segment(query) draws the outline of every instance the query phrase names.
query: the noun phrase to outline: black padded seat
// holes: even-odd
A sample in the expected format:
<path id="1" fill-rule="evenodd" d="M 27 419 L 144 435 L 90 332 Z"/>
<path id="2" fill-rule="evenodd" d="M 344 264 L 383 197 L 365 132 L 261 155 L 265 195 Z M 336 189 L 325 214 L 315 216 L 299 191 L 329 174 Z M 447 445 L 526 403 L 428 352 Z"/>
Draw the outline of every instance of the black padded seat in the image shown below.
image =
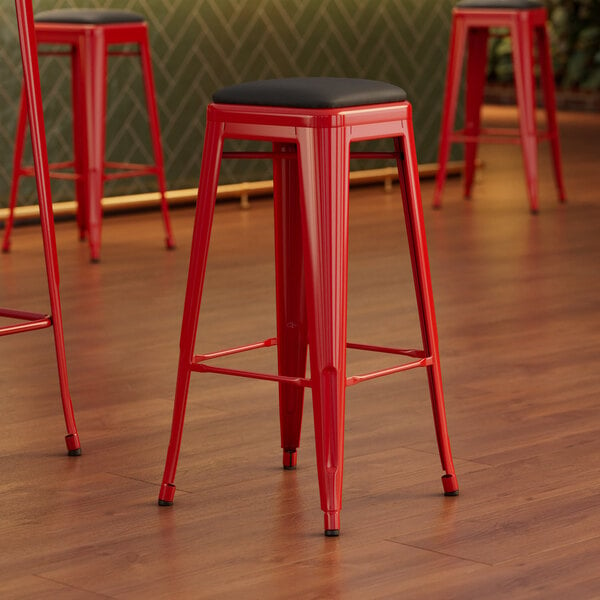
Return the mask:
<path id="1" fill-rule="evenodd" d="M 35 15 L 35 22 L 75 24 L 102 25 L 125 23 L 144 22 L 145 18 L 141 15 L 133 12 L 122 10 L 88 9 L 57 9 L 41 12 Z"/>
<path id="2" fill-rule="evenodd" d="M 531 0 L 463 0 L 456 5 L 456 8 L 462 9 L 463 8 L 498 9 L 535 9 L 544 8 L 545 6 L 542 2 Z"/>
<path id="3" fill-rule="evenodd" d="M 243 105 L 273 106 L 318 109 L 326 109 L 365 105 L 384 104 L 406 101 L 407 97 L 405 90 L 389 83 L 362 79 L 325 77 L 297 77 L 246 82 L 223 88 L 213 94 L 213 101 L 217 103 Z"/>

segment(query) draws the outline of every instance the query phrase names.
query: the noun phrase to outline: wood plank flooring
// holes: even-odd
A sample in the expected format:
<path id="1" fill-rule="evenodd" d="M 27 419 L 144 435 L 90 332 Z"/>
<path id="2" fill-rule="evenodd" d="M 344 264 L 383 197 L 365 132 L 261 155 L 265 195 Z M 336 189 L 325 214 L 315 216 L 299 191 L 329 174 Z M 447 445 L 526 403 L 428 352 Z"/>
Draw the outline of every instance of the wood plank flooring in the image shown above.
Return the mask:
<path id="1" fill-rule="evenodd" d="M 174 507 L 161 509 L 156 502 L 168 441 L 193 211 L 183 208 L 172 212 L 178 250 L 164 251 L 159 213 L 124 215 L 105 219 L 101 264 L 89 264 L 87 246 L 78 242 L 73 221 L 57 224 L 69 375 L 83 451 L 79 458 L 66 456 L 51 333 L 44 331 L 0 339 L 1 596 L 6 599 L 379 599 L 600 599 L 600 267 L 600 115 L 560 114 L 568 204 L 556 203 L 548 150 L 542 145 L 540 164 L 540 215 L 528 213 L 520 152 L 507 146 L 485 146 L 472 201 L 462 200 L 460 179 L 448 180 L 442 211 L 431 210 L 433 182 L 422 183 L 450 433 L 461 493 L 457 498 L 443 498 L 425 374 L 419 369 L 348 389 L 342 534 L 338 540 L 322 537 L 309 395 L 297 471 L 282 471 L 275 384 L 198 374 L 192 380 Z M 272 203 L 264 199 L 243 212 L 235 203 L 218 205 L 197 349 L 208 350 L 255 341 L 274 334 Z M 397 186 L 390 194 L 375 186 L 351 192 L 349 339 L 376 344 L 418 346 L 419 334 Z M 11 254 L 0 256 L 0 305 L 36 311 L 48 307 L 38 226 L 16 229 Z M 251 368 L 274 369 L 275 354 L 266 350 L 242 358 Z M 348 372 L 366 372 L 378 359 L 352 352 Z M 485 118 L 496 124 L 513 119 L 513 108 L 487 109 Z"/>

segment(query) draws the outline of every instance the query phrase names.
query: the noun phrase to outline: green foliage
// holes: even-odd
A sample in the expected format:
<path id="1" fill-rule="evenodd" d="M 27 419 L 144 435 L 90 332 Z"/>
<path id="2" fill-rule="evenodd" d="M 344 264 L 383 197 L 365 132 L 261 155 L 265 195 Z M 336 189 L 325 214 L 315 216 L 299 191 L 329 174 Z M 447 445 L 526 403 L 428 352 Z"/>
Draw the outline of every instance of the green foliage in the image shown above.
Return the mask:
<path id="1" fill-rule="evenodd" d="M 559 86 L 565 89 L 578 89 L 590 91 L 600 90 L 600 0 L 545 0 L 549 17 L 548 26 L 556 81 Z M 490 80 L 500 82 L 512 81 L 513 73 L 510 38 L 506 37 L 490 38 L 488 71 Z"/>

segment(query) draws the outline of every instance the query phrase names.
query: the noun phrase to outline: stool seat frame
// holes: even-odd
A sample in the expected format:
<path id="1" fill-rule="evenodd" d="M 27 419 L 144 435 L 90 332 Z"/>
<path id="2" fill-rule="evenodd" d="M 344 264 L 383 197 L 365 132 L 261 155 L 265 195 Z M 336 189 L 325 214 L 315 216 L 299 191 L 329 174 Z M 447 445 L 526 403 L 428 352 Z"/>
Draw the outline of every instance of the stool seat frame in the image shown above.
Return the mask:
<path id="1" fill-rule="evenodd" d="M 171 505 L 175 494 L 175 478 L 191 372 L 207 372 L 278 381 L 283 467 L 296 467 L 305 387 L 312 391 L 319 486 L 326 536 L 339 534 L 342 484 L 345 398 L 345 388 L 369 379 L 424 366 L 428 375 L 438 447 L 444 472 L 442 480 L 445 493 L 454 496 L 458 491 L 446 425 L 437 336 L 413 135 L 409 102 L 331 109 L 314 109 L 215 104 L 209 106 L 180 345 L 180 355 L 171 436 L 158 504 Z M 272 158 L 274 167 L 274 190 L 277 336 L 253 344 L 202 355 L 194 352 L 220 166 L 222 158 Z M 359 157 L 395 158 L 397 163 L 424 349 L 399 349 L 346 343 L 349 159 Z M 210 359 L 275 345 L 278 352 L 278 373 L 272 375 L 208 365 Z M 346 348 L 404 355 L 416 359 L 388 369 L 346 377 Z M 224 139 L 267 140 L 273 142 L 273 152 L 223 152 Z M 394 152 L 350 153 L 350 142 L 392 137 Z M 310 378 L 306 377 L 307 345 L 310 349 Z"/>

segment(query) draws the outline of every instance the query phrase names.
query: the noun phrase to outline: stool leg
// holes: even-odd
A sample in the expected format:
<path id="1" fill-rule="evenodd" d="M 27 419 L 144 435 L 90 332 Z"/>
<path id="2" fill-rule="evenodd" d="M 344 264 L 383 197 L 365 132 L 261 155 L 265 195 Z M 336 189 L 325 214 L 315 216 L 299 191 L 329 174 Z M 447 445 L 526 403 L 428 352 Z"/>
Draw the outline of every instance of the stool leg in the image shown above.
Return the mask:
<path id="1" fill-rule="evenodd" d="M 307 335 L 304 275 L 304 264 L 302 258 L 302 247 L 301 216 L 299 194 L 298 166 L 295 145 L 274 144 L 274 153 L 290 154 L 289 158 L 283 157 L 274 159 L 273 177 L 274 181 L 277 323 L 278 370 L 280 376 L 304 377 L 306 372 L 307 344 Z M 295 468 L 297 460 L 297 450 L 299 446 L 303 411 L 304 387 L 286 383 L 279 383 L 279 400 L 281 443 L 283 451 L 283 465 L 286 470 Z"/>
<path id="2" fill-rule="evenodd" d="M 156 101 L 155 90 L 148 38 L 146 35 L 139 45 L 148 115 L 155 164 L 161 199 L 161 209 L 166 237 L 165 242 L 167 249 L 174 249 L 175 245 L 170 222 L 167 200 L 166 199 L 166 185 L 162 147 L 160 135 L 160 128 Z"/>
<path id="3" fill-rule="evenodd" d="M 538 213 L 538 145 L 535 114 L 535 84 L 533 70 L 533 56 L 532 29 L 528 19 L 516 19 L 511 28 L 511 34 L 513 46 L 513 57 L 515 77 L 515 84 L 519 116 L 521 141 L 530 209 L 533 214 Z"/>
<path id="4" fill-rule="evenodd" d="M 39 205 L 42 234 L 52 316 L 55 345 L 63 410 L 67 429 L 66 441 L 69 455 L 79 455 L 81 451 L 68 384 L 59 289 L 59 274 L 51 197 L 45 134 L 44 130 L 41 91 L 31 3 L 25 0 L 16 0 L 17 18 L 23 63 L 24 87 L 26 94 Z"/>
<path id="5" fill-rule="evenodd" d="M 85 36 L 83 53 L 84 69 L 84 88 L 86 123 L 85 132 L 87 139 L 87 164 L 85 170 L 87 189 L 87 228 L 90 253 L 92 262 L 98 262 L 100 258 L 102 218 L 102 211 L 101 200 L 103 196 L 105 141 L 106 93 L 107 61 L 105 37 L 101 27 L 94 27 Z"/>
<path id="6" fill-rule="evenodd" d="M 87 233 L 88 214 L 87 179 L 86 166 L 88 162 L 87 155 L 88 149 L 85 105 L 84 72 L 85 66 L 82 61 L 82 52 L 79 44 L 74 44 L 71 49 L 72 120 L 74 159 L 74 170 L 77 175 L 75 186 L 77 210 L 77 222 L 80 240 L 84 241 Z"/>
<path id="7" fill-rule="evenodd" d="M 209 121 L 206 129 L 192 245 L 180 341 L 180 352 L 171 433 L 163 478 L 158 501 L 159 505 L 167 506 L 172 504 L 175 492 L 174 481 L 180 449 L 195 344 L 202 291 L 204 281 L 220 166 L 223 141 L 223 125 Z"/>
<path id="8" fill-rule="evenodd" d="M 460 80 L 465 51 L 466 35 L 465 27 L 462 19 L 453 16 L 449 48 L 444 97 L 444 101 L 441 120 L 441 126 L 438 156 L 438 169 L 434 193 L 433 206 L 438 209 L 442 203 L 441 198 L 446 176 L 447 164 L 450 148 L 451 137 L 454 126 L 460 84 Z"/>
<path id="9" fill-rule="evenodd" d="M 485 74 L 487 61 L 488 28 L 470 28 L 468 34 L 468 48 L 465 107 L 466 112 L 465 125 L 465 134 L 474 138 L 478 137 L 480 130 L 480 115 L 485 86 Z M 477 141 L 466 141 L 465 146 L 465 163 L 464 196 L 468 199 L 471 195 L 471 191 L 475 169 L 475 162 L 477 151 Z"/>
<path id="10" fill-rule="evenodd" d="M 9 214 L 5 224 L 5 227 L 2 251 L 6 253 L 10 251 L 10 239 L 14 222 L 14 211 L 16 206 L 19 182 L 22 174 L 22 164 L 24 149 L 25 136 L 28 113 L 27 115 L 26 94 L 24 86 L 21 92 L 19 111 L 15 141 L 15 145 L 13 157 L 13 171 L 9 201 Z"/>
<path id="11" fill-rule="evenodd" d="M 395 140 L 395 145 L 398 156 L 398 167 L 408 239 L 424 349 L 427 355 L 431 357 L 431 365 L 426 367 L 427 371 L 437 441 L 442 467 L 445 473 L 441 478 L 445 495 L 458 495 L 458 485 L 453 464 L 447 427 L 438 349 L 437 330 L 424 225 L 412 124 L 408 121 L 404 138 Z"/>
<path id="12" fill-rule="evenodd" d="M 345 127 L 329 129 L 299 129 L 297 133 L 299 145 L 301 182 L 303 208 L 302 213 L 308 325 L 317 466 L 322 510 L 324 511 L 325 536 L 339 535 L 342 491 L 346 364 L 348 212 L 349 143 Z"/>
<path id="13" fill-rule="evenodd" d="M 546 111 L 548 134 L 549 132 L 553 164 L 555 181 L 559 196 L 559 202 L 566 202 L 566 196 L 563 179 L 559 135 L 556 117 L 555 85 L 547 30 L 545 25 L 536 27 L 536 33 L 540 66 L 541 80 L 544 97 L 544 103 Z"/>

